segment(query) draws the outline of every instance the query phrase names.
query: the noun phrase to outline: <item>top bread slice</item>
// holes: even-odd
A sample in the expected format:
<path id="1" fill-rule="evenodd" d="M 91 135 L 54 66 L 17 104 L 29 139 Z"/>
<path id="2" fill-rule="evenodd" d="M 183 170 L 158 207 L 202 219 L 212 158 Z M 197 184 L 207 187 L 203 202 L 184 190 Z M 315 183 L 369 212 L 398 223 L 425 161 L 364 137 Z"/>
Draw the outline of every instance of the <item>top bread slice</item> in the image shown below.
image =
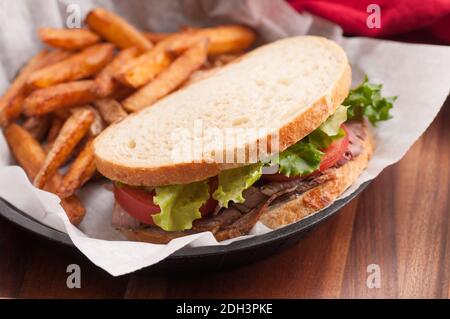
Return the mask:
<path id="1" fill-rule="evenodd" d="M 223 68 L 212 76 L 181 89 L 146 108 L 109 127 L 94 142 L 97 169 L 109 179 L 131 185 L 154 186 L 189 183 L 217 175 L 220 171 L 237 165 L 217 161 L 210 153 L 194 151 L 187 157 L 174 156 L 174 148 L 189 144 L 192 140 L 184 141 L 175 133 L 182 129 L 187 130 L 194 136 L 199 135 L 198 126 L 205 132 L 217 128 L 222 132 L 230 128 L 251 129 L 266 129 L 265 135 L 258 135 L 251 138 L 239 139 L 231 146 L 225 142 L 220 150 L 216 148 L 211 152 L 231 152 L 241 149 L 249 150 L 260 147 L 260 143 L 268 141 L 273 134 L 278 134 L 279 144 L 277 151 L 282 151 L 310 133 L 329 117 L 348 95 L 351 79 L 351 71 L 345 52 L 335 42 L 316 36 L 298 36 L 277 41 L 256 49 Z M 204 140 L 204 148 L 214 144 L 213 136 Z"/>

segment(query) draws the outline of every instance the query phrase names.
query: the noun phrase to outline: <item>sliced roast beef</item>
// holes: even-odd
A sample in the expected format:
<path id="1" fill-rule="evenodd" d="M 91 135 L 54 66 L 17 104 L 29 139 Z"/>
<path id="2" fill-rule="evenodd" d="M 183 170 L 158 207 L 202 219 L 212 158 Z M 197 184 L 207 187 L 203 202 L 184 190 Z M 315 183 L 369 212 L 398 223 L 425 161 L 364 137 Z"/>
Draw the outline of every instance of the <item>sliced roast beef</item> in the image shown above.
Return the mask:
<path id="1" fill-rule="evenodd" d="M 285 189 L 278 192 L 269 197 L 265 202 L 261 203 L 251 211 L 243 216 L 239 219 L 230 225 L 222 229 L 214 234 L 215 238 L 219 241 L 229 239 L 248 234 L 255 224 L 257 223 L 261 216 L 268 208 L 273 201 L 280 196 L 295 191 L 296 187 L 295 186 L 289 189 Z"/>
<path id="2" fill-rule="evenodd" d="M 133 229 L 138 228 L 141 224 L 139 221 L 130 215 L 123 209 L 120 206 L 116 201 L 114 204 L 112 215 L 112 226 L 115 228 L 122 228 Z"/>
<path id="3" fill-rule="evenodd" d="M 363 149 L 363 145 L 364 141 L 367 137 L 367 133 L 366 131 L 364 122 L 356 121 L 351 121 L 345 124 L 348 130 L 349 134 L 349 152 L 351 153 L 351 157 L 354 158 L 360 155 Z"/>
<path id="4" fill-rule="evenodd" d="M 233 207 L 228 208 L 224 209 L 220 212 L 221 213 L 211 217 L 202 218 L 194 221 L 193 224 L 193 230 L 200 232 L 205 231 L 210 231 L 216 233 L 220 229 L 231 224 L 237 220 L 242 217 L 242 213 L 237 209 Z"/>
<path id="5" fill-rule="evenodd" d="M 261 203 L 267 200 L 270 195 L 267 195 L 262 192 L 259 188 L 253 186 L 243 191 L 243 196 L 245 200 L 244 203 L 237 203 L 231 204 L 235 207 L 241 212 L 246 213 L 250 212 L 253 209 Z"/>

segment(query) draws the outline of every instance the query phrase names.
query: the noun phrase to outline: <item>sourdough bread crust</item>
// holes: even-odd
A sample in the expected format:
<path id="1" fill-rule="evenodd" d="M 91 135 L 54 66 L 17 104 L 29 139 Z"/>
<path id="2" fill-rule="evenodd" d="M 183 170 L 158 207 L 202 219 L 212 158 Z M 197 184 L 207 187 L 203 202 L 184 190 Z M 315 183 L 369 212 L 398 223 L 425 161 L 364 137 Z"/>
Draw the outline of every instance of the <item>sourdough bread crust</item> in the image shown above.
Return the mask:
<path id="1" fill-rule="evenodd" d="M 140 186 L 157 186 L 173 184 L 184 184 L 203 180 L 216 175 L 222 170 L 241 165 L 222 164 L 209 161 L 186 163 L 176 163 L 169 165 L 152 167 L 150 166 L 144 167 L 128 166 L 114 161 L 95 151 L 97 169 L 105 176 L 112 180 L 122 182 L 126 184 Z M 331 45 L 336 52 L 346 63 L 334 85 L 310 105 L 307 110 L 285 125 L 279 128 L 279 150 L 280 152 L 303 138 L 323 123 L 336 109 L 341 104 L 348 94 L 351 83 L 351 69 L 344 52 L 337 44 L 324 38 L 308 36 L 313 41 L 318 41 Z M 96 142 L 108 133 L 109 131 L 114 129 L 115 124 L 109 127 L 97 137 Z M 240 61 L 244 60 L 254 54 L 264 46 L 251 52 L 241 58 Z M 259 141 L 270 142 L 270 135 L 263 139 L 257 140 L 251 144 L 259 145 Z M 213 75 L 207 80 L 215 79 Z M 140 112 L 132 115 L 130 116 L 138 116 Z M 190 87 L 183 89 L 188 91 Z M 246 149 L 251 148 L 247 144 Z M 223 69 L 227 69 L 226 65 Z"/>
<path id="2" fill-rule="evenodd" d="M 302 194 L 293 200 L 270 207 L 268 211 L 261 216 L 260 221 L 269 228 L 275 229 L 285 225 L 293 223 L 321 210 L 336 200 L 345 190 L 351 186 L 366 167 L 374 149 L 374 142 L 366 122 L 365 125 L 366 134 L 367 138 L 364 140 L 362 153 L 354 159 L 348 162 L 341 167 L 328 170 L 327 174 L 332 174 L 332 179 Z"/>

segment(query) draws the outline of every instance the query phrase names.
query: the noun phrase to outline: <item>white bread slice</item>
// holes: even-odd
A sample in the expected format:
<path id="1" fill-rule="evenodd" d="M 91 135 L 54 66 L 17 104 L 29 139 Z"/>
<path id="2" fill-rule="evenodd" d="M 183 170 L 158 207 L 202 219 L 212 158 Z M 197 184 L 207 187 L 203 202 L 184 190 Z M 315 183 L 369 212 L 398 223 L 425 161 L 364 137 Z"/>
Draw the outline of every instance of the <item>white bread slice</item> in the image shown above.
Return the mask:
<path id="1" fill-rule="evenodd" d="M 174 142 L 172 133 L 181 127 L 193 131 L 194 120 L 201 120 L 203 129 L 218 128 L 222 130 L 229 128 L 271 128 L 267 136 L 238 142 L 237 148 L 249 149 L 258 145 L 258 140 L 270 139 L 270 134 L 277 132 L 279 136 L 279 151 L 283 150 L 307 135 L 327 119 L 348 94 L 351 80 L 351 71 L 345 52 L 334 42 L 321 37 L 307 36 L 300 36 L 285 39 L 263 46 L 247 54 L 226 66 L 210 77 L 175 92 L 154 104 L 109 127 L 96 139 L 94 143 L 97 167 L 100 172 L 107 177 L 127 184 L 153 186 L 188 183 L 204 179 L 216 175 L 222 170 L 230 167 L 230 164 L 219 163 L 204 155 L 200 157 L 175 159 L 172 154 L 172 150 Z M 234 151 L 225 148 L 217 151 Z"/>

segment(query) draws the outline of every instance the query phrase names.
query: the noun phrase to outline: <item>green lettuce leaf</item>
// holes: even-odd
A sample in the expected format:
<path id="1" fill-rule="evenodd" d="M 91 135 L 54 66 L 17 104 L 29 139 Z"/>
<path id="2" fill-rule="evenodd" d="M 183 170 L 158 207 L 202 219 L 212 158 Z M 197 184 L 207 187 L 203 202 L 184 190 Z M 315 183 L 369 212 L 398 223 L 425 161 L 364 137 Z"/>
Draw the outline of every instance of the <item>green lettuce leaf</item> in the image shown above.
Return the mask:
<path id="1" fill-rule="evenodd" d="M 237 168 L 225 170 L 219 173 L 218 178 L 218 188 L 213 194 L 213 198 L 218 201 L 220 207 L 228 207 L 229 201 L 232 201 L 236 203 L 244 203 L 243 191 L 255 183 L 262 175 L 262 162 Z"/>
<path id="2" fill-rule="evenodd" d="M 323 153 L 313 144 L 307 141 L 307 139 L 303 139 L 290 147 L 281 153 L 280 153 L 276 162 L 279 166 L 279 172 L 289 177 L 293 176 L 297 176 L 304 175 L 311 173 L 319 168 L 320 163 Z"/>
<path id="3" fill-rule="evenodd" d="M 382 97 L 381 94 L 382 85 L 370 83 L 366 74 L 363 82 L 358 87 L 351 89 L 349 95 L 342 104 L 348 106 L 347 113 L 349 119 L 359 119 L 366 116 L 373 125 L 376 126 L 379 121 L 384 121 L 393 117 L 389 113 L 397 97 L 396 96 L 386 97 Z"/>
<path id="4" fill-rule="evenodd" d="M 340 132 L 340 127 L 347 119 L 347 107 L 346 107 L 342 105 L 338 106 L 334 114 L 333 114 L 317 129 L 330 136 L 335 136 L 339 134 Z"/>
<path id="5" fill-rule="evenodd" d="M 206 202 L 209 197 L 209 191 L 208 180 L 188 184 L 164 186 L 162 187 L 156 187 L 156 194 L 154 197 L 155 204 L 159 205 L 161 209 L 160 213 L 153 216 L 153 219 L 156 225 L 167 231 L 173 231 L 191 229 L 193 220 L 201 218 L 201 214 L 199 208 Z"/>
<path id="6" fill-rule="evenodd" d="M 269 162 L 264 164 L 269 165 L 279 164 L 279 172 L 289 177 L 296 176 L 306 175 L 311 173 L 319 168 L 321 160 L 324 154 L 321 150 L 325 149 L 334 141 L 343 137 L 346 133 L 339 127 L 347 120 L 347 107 L 343 106 L 339 106 L 336 110 L 334 114 L 329 117 L 322 125 L 311 133 L 306 137 L 279 154 L 278 157 L 272 157 Z"/>

